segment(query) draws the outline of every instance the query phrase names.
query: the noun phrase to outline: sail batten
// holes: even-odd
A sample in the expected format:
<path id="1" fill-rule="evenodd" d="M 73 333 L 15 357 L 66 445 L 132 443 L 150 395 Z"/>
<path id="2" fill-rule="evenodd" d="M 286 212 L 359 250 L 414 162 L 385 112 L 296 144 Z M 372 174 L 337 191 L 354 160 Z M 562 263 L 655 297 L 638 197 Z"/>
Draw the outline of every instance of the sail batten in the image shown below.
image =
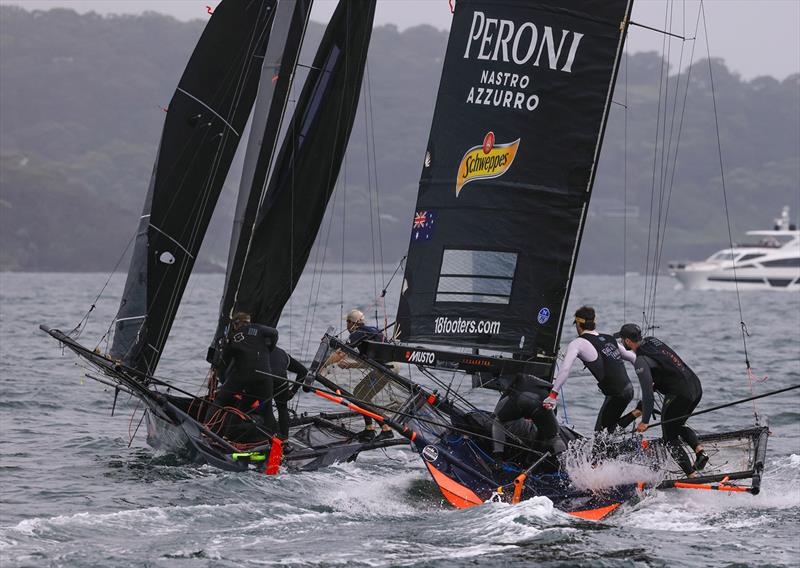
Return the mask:
<path id="1" fill-rule="evenodd" d="M 398 315 L 398 336 L 401 341 L 431 343 L 510 352 L 524 359 L 551 361 L 558 349 L 559 335 L 593 183 L 631 5 L 630 0 L 523 1 L 460 0 L 456 6 L 430 136 L 424 158 Z"/>
<path id="2" fill-rule="evenodd" d="M 253 104 L 259 79 L 260 59 L 266 47 L 275 0 L 245 2 L 226 0 L 219 4 L 210 19 L 187 65 L 168 107 L 161 140 L 137 233 L 126 285 L 114 325 L 114 338 L 109 355 L 131 367 L 150 374 L 154 373 L 228 171 Z"/>

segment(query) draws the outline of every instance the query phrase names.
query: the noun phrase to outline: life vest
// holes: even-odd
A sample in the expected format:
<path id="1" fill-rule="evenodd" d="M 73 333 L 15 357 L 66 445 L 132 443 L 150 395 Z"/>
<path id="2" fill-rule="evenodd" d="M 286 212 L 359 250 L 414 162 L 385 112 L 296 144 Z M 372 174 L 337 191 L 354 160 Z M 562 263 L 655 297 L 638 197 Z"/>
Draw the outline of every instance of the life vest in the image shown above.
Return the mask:
<path id="1" fill-rule="evenodd" d="M 671 394 L 681 396 L 693 400 L 703 394 L 699 379 L 689 366 L 665 343 L 654 337 L 645 337 L 640 344 L 637 351 L 637 356 L 645 356 L 655 362 L 656 366 L 650 368 L 655 390 L 664 394 Z"/>
<path id="2" fill-rule="evenodd" d="M 580 337 L 588 341 L 597 350 L 598 358 L 591 362 L 583 362 L 586 367 L 596 379 L 601 392 L 607 396 L 621 396 L 631 383 L 626 371 L 624 363 L 615 339 L 612 335 L 602 334 L 596 335 L 584 332 Z"/>

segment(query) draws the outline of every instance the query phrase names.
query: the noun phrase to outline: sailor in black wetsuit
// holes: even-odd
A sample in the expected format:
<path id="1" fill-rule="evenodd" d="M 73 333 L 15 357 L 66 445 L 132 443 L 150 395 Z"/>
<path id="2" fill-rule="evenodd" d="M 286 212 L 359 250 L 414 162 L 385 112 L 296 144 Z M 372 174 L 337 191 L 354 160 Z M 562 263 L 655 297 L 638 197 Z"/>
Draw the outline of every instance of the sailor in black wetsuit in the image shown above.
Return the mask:
<path id="1" fill-rule="evenodd" d="M 223 375 L 224 381 L 214 400 L 216 407 L 234 407 L 246 413 L 255 410 L 251 415 L 260 417 L 268 431 L 273 433 L 277 431 L 277 425 L 272 408 L 274 384 L 270 362 L 274 329 L 263 325 L 251 323 L 249 314 L 239 312 L 232 318 L 232 332 L 222 348 L 222 365 L 225 370 Z"/>
<path id="2" fill-rule="evenodd" d="M 555 455 L 564 451 L 566 446 L 559 436 L 559 425 L 552 410 L 544 407 L 542 403 L 547 396 L 552 384 L 533 376 L 520 373 L 513 377 L 503 377 L 499 379 L 503 386 L 502 395 L 494 410 L 494 419 L 492 427 L 493 445 L 493 456 L 497 465 L 502 464 L 505 444 L 506 434 L 505 423 L 522 418 L 531 419 L 537 429 L 536 439 L 540 446 L 539 450 L 548 451 Z"/>
<path id="3" fill-rule="evenodd" d="M 289 428 L 289 417 L 288 402 L 297 392 L 303 377 L 308 374 L 308 369 L 302 364 L 277 345 L 278 341 L 278 330 L 270 327 L 267 331 L 271 345 L 270 358 L 270 365 L 275 385 L 274 390 L 274 401 L 278 416 L 278 434 L 284 441 L 288 438 Z M 281 381 L 280 377 L 288 378 L 288 372 L 294 373 L 297 384 L 293 385 L 287 382 Z"/>
<path id="4" fill-rule="evenodd" d="M 637 428 L 638 433 L 644 432 L 648 427 L 654 404 L 654 390 L 665 395 L 662 410 L 662 426 L 663 438 L 675 460 L 688 477 L 697 477 L 697 470 L 703 470 L 709 458 L 704 451 L 695 432 L 686 425 L 688 415 L 692 413 L 702 398 L 702 388 L 698 377 L 686 363 L 664 342 L 654 337 L 642 338 L 641 329 L 635 324 L 630 323 L 622 326 L 618 335 L 629 352 L 623 351 L 623 357 L 633 363 L 641 386 L 642 394 L 642 412 L 641 421 Z M 680 443 L 680 438 L 693 449 L 697 456 L 693 465 Z"/>
<path id="5" fill-rule="evenodd" d="M 367 345 L 365 341 L 385 342 L 386 338 L 384 333 L 377 327 L 366 325 L 363 312 L 357 309 L 352 309 L 346 316 L 346 324 L 349 335 L 347 345 L 359 351 L 362 355 L 366 355 Z M 389 377 L 376 370 L 369 372 L 354 388 L 353 395 L 356 399 L 369 402 L 390 382 Z M 385 424 L 381 424 L 381 432 L 376 438 L 373 419 L 364 415 L 365 428 L 359 435 L 359 439 L 367 441 L 393 438 L 393 431 Z M 330 355 L 324 366 L 335 364 L 342 368 L 354 368 L 364 366 L 359 362 L 347 359 L 345 351 L 340 350 Z M 390 367 L 391 362 L 377 361 Z"/>
<path id="6" fill-rule="evenodd" d="M 546 408 L 553 409 L 556 405 L 556 398 L 568 378 L 575 359 L 580 359 L 596 379 L 599 390 L 606 396 L 602 405 L 595 424 L 595 431 L 607 430 L 610 434 L 616 429 L 621 416 L 633 397 L 633 387 L 626 372 L 623 358 L 613 336 L 596 332 L 595 311 L 592 307 L 584 306 L 575 311 L 574 322 L 578 335 L 567 347 L 565 358 L 559 366 L 551 392 L 543 403 Z"/>

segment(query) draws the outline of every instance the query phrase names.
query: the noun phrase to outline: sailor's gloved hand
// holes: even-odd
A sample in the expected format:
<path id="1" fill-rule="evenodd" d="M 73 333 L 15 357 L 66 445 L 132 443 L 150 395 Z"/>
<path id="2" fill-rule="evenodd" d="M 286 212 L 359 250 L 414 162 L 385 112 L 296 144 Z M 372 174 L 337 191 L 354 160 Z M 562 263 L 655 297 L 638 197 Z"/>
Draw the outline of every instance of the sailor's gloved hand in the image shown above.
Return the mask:
<path id="1" fill-rule="evenodd" d="M 650 424 L 642 422 L 636 427 L 636 432 L 641 433 L 645 432 L 648 428 Z"/>
<path id="2" fill-rule="evenodd" d="M 548 410 L 552 410 L 556 407 L 557 403 L 557 399 L 558 393 L 554 391 L 551 391 L 546 399 L 545 398 L 542 404 L 543 407 Z"/>

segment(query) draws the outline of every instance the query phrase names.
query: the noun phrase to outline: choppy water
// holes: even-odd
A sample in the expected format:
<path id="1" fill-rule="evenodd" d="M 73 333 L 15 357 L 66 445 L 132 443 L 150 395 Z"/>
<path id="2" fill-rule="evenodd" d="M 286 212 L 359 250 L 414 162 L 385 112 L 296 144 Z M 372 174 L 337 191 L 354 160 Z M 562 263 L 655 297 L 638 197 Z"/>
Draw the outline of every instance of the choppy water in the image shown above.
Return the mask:
<path id="1" fill-rule="evenodd" d="M 40 322 L 68 330 L 81 318 L 105 280 L 105 275 L 1 274 L 0 283 L 0 560 L 3 567 L 37 565 L 92 566 L 230 566 L 269 564 L 291 566 L 462 566 L 467 565 L 622 566 L 797 566 L 800 562 L 800 396 L 791 394 L 759 401 L 759 411 L 770 416 L 773 431 L 762 493 L 756 496 L 694 491 L 660 493 L 602 523 L 582 521 L 555 511 L 545 498 L 516 505 L 491 504 L 458 511 L 445 504 L 416 456 L 399 448 L 363 456 L 358 461 L 310 473 L 266 477 L 256 473 L 234 474 L 184 463 L 144 446 L 141 433 L 128 448 L 129 435 L 139 418 L 128 424 L 134 406 L 121 399 L 115 418 L 110 418 L 111 392 L 90 380 L 81 380 L 81 370 L 36 328 Z M 703 408 L 748 396 L 734 294 L 675 291 L 662 282 L 659 334 L 686 358 L 704 381 Z M 751 336 L 747 343 L 756 373 L 771 377 L 754 388 L 760 393 L 800 382 L 800 294 L 749 293 L 742 296 Z M 367 304 L 376 295 L 372 274 L 353 268 L 341 279 L 339 272 L 326 274 L 319 296 L 310 294 L 312 281 L 304 280 L 281 330 L 295 350 L 310 350 L 328 324 L 340 325 L 342 307 Z M 214 323 L 222 276 L 201 274 L 192 280 L 160 370 L 180 385 L 196 390 L 205 372 L 204 354 Z M 601 329 L 611 330 L 640 311 L 643 284 L 636 276 L 627 279 L 628 306 L 623 306 L 622 278 L 578 277 L 570 309 L 586 301 L 598 307 Z M 600 399 L 592 381 L 583 371 L 570 378 L 565 395 L 569 420 L 583 430 L 592 427 Z M 692 422 L 699 431 L 744 427 L 753 422 L 749 403 L 697 418 Z M 93 314 L 83 339 L 96 342 L 115 311 L 123 282 L 114 280 Z M 469 395 L 490 408 L 496 395 L 483 391 Z M 308 312 L 314 313 L 313 326 L 305 324 Z"/>

